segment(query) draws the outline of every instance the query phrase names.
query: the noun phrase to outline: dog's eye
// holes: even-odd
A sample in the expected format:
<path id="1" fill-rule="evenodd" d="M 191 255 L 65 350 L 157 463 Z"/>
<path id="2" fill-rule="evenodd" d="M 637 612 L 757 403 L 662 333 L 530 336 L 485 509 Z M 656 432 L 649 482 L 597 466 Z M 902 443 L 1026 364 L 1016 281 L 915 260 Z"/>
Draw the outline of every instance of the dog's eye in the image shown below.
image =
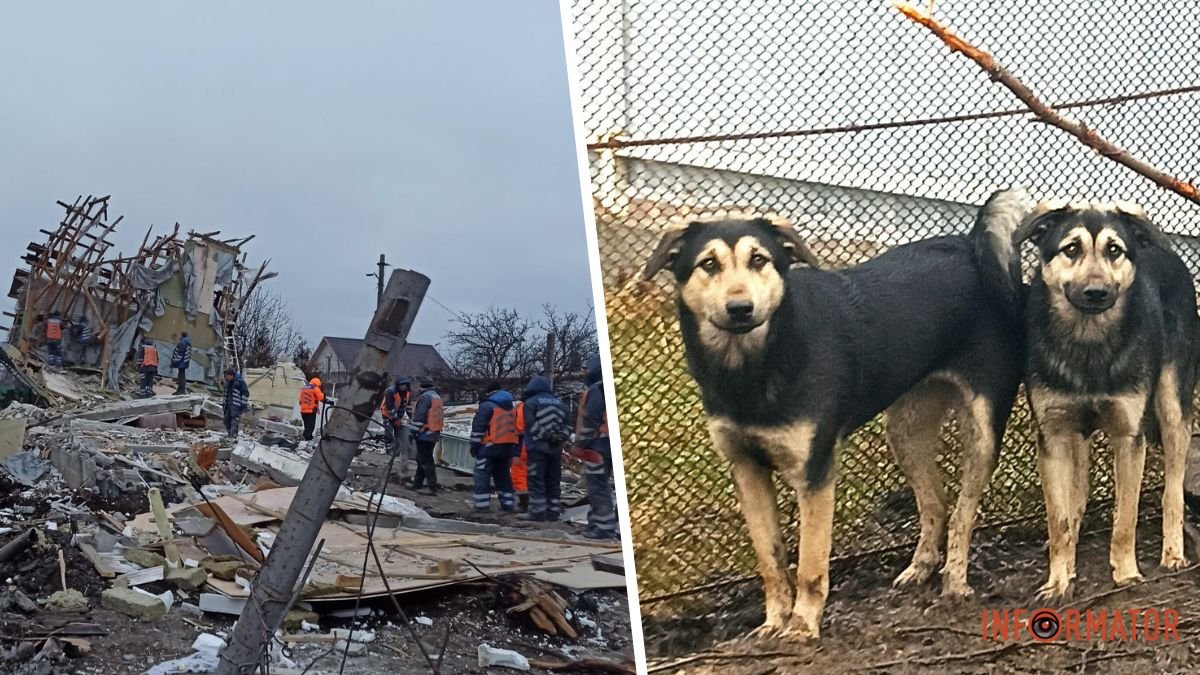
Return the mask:
<path id="1" fill-rule="evenodd" d="M 705 271 L 711 273 L 716 272 L 719 266 L 715 258 L 707 258 L 700 262 L 699 267 Z"/>
<path id="2" fill-rule="evenodd" d="M 754 253 L 749 260 L 750 267 L 754 269 L 759 269 L 765 266 L 769 262 L 768 258 L 760 253 Z"/>
<path id="3" fill-rule="evenodd" d="M 1124 254 L 1124 250 L 1118 245 L 1114 243 L 1110 243 L 1107 248 L 1106 251 L 1110 259 L 1115 260 L 1119 258 Z"/>
<path id="4" fill-rule="evenodd" d="M 1062 254 L 1071 259 L 1077 258 L 1081 252 L 1081 246 L 1076 242 L 1072 242 L 1062 249 L 1061 250 Z"/>

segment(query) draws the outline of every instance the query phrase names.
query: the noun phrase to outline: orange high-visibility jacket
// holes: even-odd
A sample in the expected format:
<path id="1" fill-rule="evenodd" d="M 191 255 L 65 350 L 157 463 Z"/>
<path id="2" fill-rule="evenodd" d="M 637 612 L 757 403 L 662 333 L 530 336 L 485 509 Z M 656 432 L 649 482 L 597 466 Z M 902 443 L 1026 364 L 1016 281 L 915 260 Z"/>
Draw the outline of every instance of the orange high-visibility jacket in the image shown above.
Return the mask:
<path id="1" fill-rule="evenodd" d="M 588 388 L 580 393 L 577 413 L 576 428 L 576 435 L 580 437 L 583 427 L 584 413 L 588 396 Z M 608 437 L 607 415 L 606 411 L 602 422 L 598 430 L 598 437 L 604 438 Z"/>
<path id="2" fill-rule="evenodd" d="M 157 349 L 152 345 L 143 345 L 143 350 L 142 367 L 152 367 L 157 368 L 159 364 Z"/>
<path id="3" fill-rule="evenodd" d="M 430 400 L 430 406 L 426 414 L 426 420 L 420 431 L 437 432 L 443 431 L 444 425 L 444 405 L 443 401 L 439 396 Z"/>
<path id="4" fill-rule="evenodd" d="M 528 486 L 527 477 L 528 473 L 527 466 L 527 455 L 523 442 L 519 457 L 514 458 L 510 471 L 515 491 L 522 493 L 527 492 Z M 524 409 L 524 401 L 516 403 L 515 408 L 516 428 L 518 435 L 523 435 L 525 430 Z"/>
<path id="5" fill-rule="evenodd" d="M 389 407 L 388 395 L 386 391 L 379 407 L 384 419 L 392 419 L 391 409 L 401 414 L 407 411 L 411 400 L 411 391 L 401 393 L 393 391 L 390 409 Z"/>
<path id="6" fill-rule="evenodd" d="M 301 414 L 307 414 L 316 412 L 318 408 L 318 404 L 326 399 L 321 386 L 321 382 L 318 378 L 314 378 L 300 390 L 299 397 L 299 406 Z"/>
<path id="7" fill-rule="evenodd" d="M 518 439 L 515 410 L 509 410 L 496 406 L 493 411 L 488 429 L 482 440 L 482 444 L 486 446 L 491 445 L 510 444 L 514 445 L 518 443 Z"/>
<path id="8" fill-rule="evenodd" d="M 62 336 L 62 323 L 60 319 L 54 318 L 46 319 L 45 334 L 46 339 L 51 340 L 61 340 Z"/>

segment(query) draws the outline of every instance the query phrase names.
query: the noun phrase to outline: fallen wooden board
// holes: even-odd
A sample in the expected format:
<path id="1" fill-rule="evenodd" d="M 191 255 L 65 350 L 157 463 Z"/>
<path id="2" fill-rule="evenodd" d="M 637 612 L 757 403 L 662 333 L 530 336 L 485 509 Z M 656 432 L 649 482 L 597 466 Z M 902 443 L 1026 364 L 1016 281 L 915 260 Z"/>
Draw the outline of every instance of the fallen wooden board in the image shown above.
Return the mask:
<path id="1" fill-rule="evenodd" d="M 211 502 L 196 505 L 197 510 L 209 517 L 215 518 L 225 531 L 243 550 L 260 563 L 264 562 L 265 557 L 259 548 L 248 536 L 244 531 L 240 529 L 218 504 Z"/>
<path id="2" fill-rule="evenodd" d="M 577 591 L 610 588 L 624 588 L 626 584 L 624 577 L 619 575 L 593 569 L 590 564 L 580 564 L 556 570 L 541 570 L 533 572 L 533 576 L 540 580 Z"/>
<path id="3" fill-rule="evenodd" d="M 91 544 L 81 542 L 77 545 L 93 565 L 102 578 L 113 578 L 117 575 L 108 564 L 99 554 Z"/>

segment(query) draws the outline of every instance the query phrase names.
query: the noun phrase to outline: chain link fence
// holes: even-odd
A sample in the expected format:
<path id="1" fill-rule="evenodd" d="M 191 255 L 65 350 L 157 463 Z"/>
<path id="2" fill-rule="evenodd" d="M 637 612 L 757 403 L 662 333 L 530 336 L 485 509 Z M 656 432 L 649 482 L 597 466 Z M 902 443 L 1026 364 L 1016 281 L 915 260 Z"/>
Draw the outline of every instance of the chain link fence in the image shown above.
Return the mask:
<path id="1" fill-rule="evenodd" d="M 1038 196 L 1139 200 L 1171 238 L 1194 272 L 1200 268 L 1200 209 L 1032 118 L 1006 89 L 880 0 L 691 2 L 684 0 L 575 0 L 572 8 L 624 457 L 640 591 L 644 601 L 753 573 L 754 561 L 726 468 L 709 444 L 696 386 L 686 371 L 666 274 L 651 282 L 637 281 L 640 268 L 670 221 L 730 209 L 783 215 L 797 228 L 827 267 L 847 267 L 907 241 L 968 230 L 978 205 L 995 189 L 1024 184 Z M 937 19 L 988 52 L 1041 96 L 1141 158 L 1184 179 L 1200 175 L 1200 45 L 1200 4 L 1189 0 L 1120 3 L 1021 0 L 999 4 L 942 0 L 933 7 Z M 852 436 L 843 451 L 835 525 L 835 555 L 862 554 L 916 541 L 915 503 L 886 446 L 878 419 Z M 1041 515 L 1043 507 L 1029 413 L 1022 394 L 1006 434 L 1001 459 L 982 508 L 981 527 Z M 1111 461 L 1101 448 L 1093 461 L 1092 500 L 1112 498 Z M 950 421 L 944 437 L 944 465 L 953 486 L 957 452 Z M 1148 485 L 1157 479 L 1159 452 L 1148 453 Z M 794 524 L 794 496 L 784 489 L 780 504 Z"/>

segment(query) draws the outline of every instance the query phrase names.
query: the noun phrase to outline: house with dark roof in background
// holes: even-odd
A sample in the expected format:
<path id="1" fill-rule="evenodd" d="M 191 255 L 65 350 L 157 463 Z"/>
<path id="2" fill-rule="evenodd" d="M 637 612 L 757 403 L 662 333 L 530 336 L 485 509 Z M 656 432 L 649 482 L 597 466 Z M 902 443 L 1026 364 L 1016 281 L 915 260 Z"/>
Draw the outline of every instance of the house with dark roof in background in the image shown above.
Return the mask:
<path id="1" fill-rule="evenodd" d="M 336 395 L 336 387 L 349 383 L 351 370 L 363 346 L 363 340 L 358 338 L 326 337 L 321 339 L 309 362 L 309 370 L 320 374 L 327 395 Z M 413 343 L 406 343 L 403 348 L 389 354 L 385 369 L 390 380 L 400 374 L 415 378 L 422 376 L 436 376 L 449 370 L 448 364 L 433 345 Z"/>

